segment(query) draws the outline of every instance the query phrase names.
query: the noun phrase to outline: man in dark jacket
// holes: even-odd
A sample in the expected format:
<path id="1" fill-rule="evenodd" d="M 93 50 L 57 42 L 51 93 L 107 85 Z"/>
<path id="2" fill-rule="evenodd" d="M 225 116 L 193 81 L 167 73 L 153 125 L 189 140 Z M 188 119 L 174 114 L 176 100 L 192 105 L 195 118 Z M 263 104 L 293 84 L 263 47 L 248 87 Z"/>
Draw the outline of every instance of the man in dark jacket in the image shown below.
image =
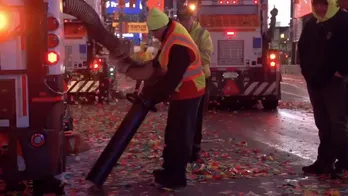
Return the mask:
<path id="1" fill-rule="evenodd" d="M 307 83 L 308 90 L 313 108 L 314 112 L 315 123 L 319 131 L 320 144 L 318 150 L 318 156 L 316 161 L 310 166 L 303 167 L 303 172 L 312 174 L 339 173 L 348 169 L 348 140 L 347 89 L 347 85 L 343 78 L 348 75 L 348 17 L 346 12 L 338 8 L 336 0 L 313 0 L 312 3 L 314 17 L 308 22 L 304 28 L 298 44 L 300 63 L 302 73 Z M 339 161 L 335 164 L 336 159 Z"/>

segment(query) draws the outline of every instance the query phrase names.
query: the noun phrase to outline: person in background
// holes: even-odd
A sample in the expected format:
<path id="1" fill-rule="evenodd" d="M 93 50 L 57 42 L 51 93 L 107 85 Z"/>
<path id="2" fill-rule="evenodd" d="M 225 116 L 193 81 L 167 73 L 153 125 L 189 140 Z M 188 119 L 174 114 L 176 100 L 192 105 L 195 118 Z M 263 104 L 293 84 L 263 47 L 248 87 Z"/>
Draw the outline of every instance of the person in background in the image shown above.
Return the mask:
<path id="1" fill-rule="evenodd" d="M 145 63 L 143 62 L 149 61 L 153 59 L 153 57 L 152 53 L 148 52 L 148 46 L 147 42 L 142 42 L 140 46 L 140 51 L 134 53 L 132 56 L 133 59 L 140 63 Z M 141 83 L 142 85 L 143 80 L 137 80 L 136 82 L 135 91 L 134 93 L 138 94 L 140 89 Z"/>
<path id="2" fill-rule="evenodd" d="M 205 92 L 205 76 L 202 70 L 201 60 L 198 48 L 185 28 L 180 23 L 170 20 L 167 15 L 156 8 L 152 8 L 149 13 L 147 19 L 148 28 L 154 36 L 162 42 L 160 49 L 152 63 L 156 77 L 156 82 L 150 87 L 145 87 L 141 96 L 150 103 L 155 104 L 162 102 L 170 96 L 170 100 L 166 127 L 165 130 L 165 146 L 163 152 L 163 160 L 162 169 L 154 170 L 153 175 L 157 184 L 163 187 L 173 189 L 185 187 L 187 185 L 186 172 L 186 168 L 189 161 L 192 149 L 198 110 L 201 99 Z"/>
<path id="3" fill-rule="evenodd" d="M 338 7 L 336 0 L 312 0 L 313 13 L 314 17 L 305 25 L 300 38 L 298 46 L 301 70 L 306 82 L 314 114 L 315 123 L 319 131 L 320 144 L 319 144 L 317 160 L 311 165 L 303 167 L 304 173 L 319 174 L 332 174 L 336 177 L 343 173 L 343 171 L 348 170 L 348 121 L 347 102 L 348 98 L 347 87 L 344 77 L 348 75 L 348 16 L 346 12 Z"/>
<path id="4" fill-rule="evenodd" d="M 205 94 L 200 104 L 199 110 L 197 118 L 197 125 L 194 139 L 194 143 L 191 157 L 189 162 L 194 162 L 198 160 L 200 156 L 202 136 L 203 121 L 204 115 L 208 109 L 210 92 L 209 86 L 210 82 L 209 79 L 211 75 L 210 67 L 211 61 L 211 57 L 214 49 L 211 37 L 209 32 L 204 28 L 198 22 L 193 20 L 193 12 L 186 5 L 179 10 L 178 15 L 178 20 L 187 30 L 196 44 L 200 52 L 203 69 L 205 75 L 206 81 L 206 89 Z"/>

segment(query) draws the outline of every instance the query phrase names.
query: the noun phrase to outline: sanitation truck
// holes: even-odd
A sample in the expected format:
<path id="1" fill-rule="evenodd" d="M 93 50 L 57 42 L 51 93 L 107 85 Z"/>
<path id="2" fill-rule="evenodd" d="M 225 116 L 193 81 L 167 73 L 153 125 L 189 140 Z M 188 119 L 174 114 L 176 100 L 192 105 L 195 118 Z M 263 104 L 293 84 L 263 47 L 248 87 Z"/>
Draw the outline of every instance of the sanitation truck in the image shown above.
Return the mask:
<path id="1" fill-rule="evenodd" d="M 212 102 L 235 103 L 237 102 L 251 106 L 260 100 L 265 109 L 276 109 L 281 96 L 280 85 L 281 77 L 279 59 L 279 52 L 270 48 L 269 42 L 271 38 L 267 20 L 268 18 L 268 4 L 267 0 L 220 0 L 216 1 L 210 0 L 201 0 L 197 6 L 197 18 L 201 25 L 209 31 L 214 45 L 214 52 L 212 56 L 211 65 L 212 76 L 211 79 L 211 91 L 210 93 Z"/>
<path id="2" fill-rule="evenodd" d="M 64 98 L 64 69 L 63 62 L 65 53 L 63 24 L 62 2 L 61 0 L 48 1 L 40 0 L 0 0 L 0 181 L 5 182 L 5 190 L 0 190 L 2 195 L 9 191 L 21 189 L 25 190 L 31 186 L 34 190 L 33 195 L 41 196 L 45 193 L 54 193 L 58 195 L 63 195 L 64 188 L 57 177 L 65 171 L 65 141 L 63 120 L 65 111 Z"/>
<path id="3" fill-rule="evenodd" d="M 67 94 L 69 103 L 82 102 L 90 102 L 108 100 L 109 86 L 108 74 L 109 75 L 115 76 L 114 73 L 110 73 L 108 66 L 104 57 L 106 52 L 100 44 L 88 37 L 88 33 L 86 27 L 83 22 L 68 14 L 63 14 L 64 22 L 65 54 L 66 57 L 64 63 L 66 70 L 66 75 L 69 79 L 68 90 Z M 103 21 L 102 2 L 101 0 L 85 0 L 96 12 L 99 16 L 100 20 Z M 110 72 L 114 72 L 112 68 Z M 110 78 L 114 80 L 114 76 Z"/>

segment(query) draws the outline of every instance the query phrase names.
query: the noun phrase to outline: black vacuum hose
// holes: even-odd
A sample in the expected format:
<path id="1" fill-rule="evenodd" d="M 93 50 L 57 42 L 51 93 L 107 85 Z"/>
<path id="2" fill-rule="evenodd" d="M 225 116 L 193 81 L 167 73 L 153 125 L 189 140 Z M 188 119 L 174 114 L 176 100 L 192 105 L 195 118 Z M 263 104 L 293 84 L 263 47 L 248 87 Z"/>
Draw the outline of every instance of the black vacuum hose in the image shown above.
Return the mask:
<path id="1" fill-rule="evenodd" d="M 128 52 L 129 47 L 124 46 L 122 42 L 115 36 L 106 29 L 103 25 L 98 15 L 94 9 L 87 3 L 83 0 L 63 0 L 63 12 L 70 15 L 74 16 L 85 24 L 89 35 L 93 39 L 101 44 L 109 50 L 115 57 L 122 56 Z"/>
<path id="2" fill-rule="evenodd" d="M 127 99 L 134 104 L 132 106 L 115 133 L 105 148 L 87 176 L 86 179 L 99 187 L 103 185 L 110 173 L 115 166 L 117 162 L 120 158 L 145 118 L 149 111 L 157 111 L 155 107 L 149 102 L 140 96 L 135 94 L 127 94 Z"/>

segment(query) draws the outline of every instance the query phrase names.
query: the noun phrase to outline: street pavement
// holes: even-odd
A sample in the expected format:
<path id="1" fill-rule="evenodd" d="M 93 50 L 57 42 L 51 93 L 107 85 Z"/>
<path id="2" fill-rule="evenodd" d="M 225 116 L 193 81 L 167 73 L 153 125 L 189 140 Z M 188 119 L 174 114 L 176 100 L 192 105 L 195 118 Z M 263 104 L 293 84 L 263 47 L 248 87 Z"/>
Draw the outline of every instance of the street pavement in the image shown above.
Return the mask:
<path id="1" fill-rule="evenodd" d="M 165 125 L 167 106 L 160 104 L 158 112 L 149 114 L 133 139 L 127 150 L 119 161 L 119 165 L 114 168 L 105 185 L 107 195 L 198 195 L 216 196 L 220 195 L 348 195 L 348 185 L 346 181 L 331 180 L 326 176 L 306 176 L 302 174 L 301 167 L 315 160 L 319 141 L 303 79 L 295 76 L 285 76 L 282 83 L 282 91 L 283 99 L 277 111 L 267 112 L 259 108 L 249 110 L 229 111 L 211 111 L 207 114 L 204 127 L 204 133 L 202 163 L 187 166 L 189 183 L 187 188 L 176 192 L 160 190 L 153 186 L 151 171 L 161 165 L 161 152 L 163 145 L 163 132 Z M 73 106 L 75 127 L 92 147 L 90 151 L 82 153 L 75 157 L 69 157 L 68 172 L 67 178 L 69 183 L 66 190 L 71 195 L 93 195 L 87 192 L 89 185 L 84 179 L 93 164 L 113 134 L 131 105 L 124 100 L 119 100 L 111 105 L 79 105 Z M 132 89 L 131 85 L 127 84 L 120 84 Z"/>
<path id="2" fill-rule="evenodd" d="M 283 75 L 281 84 L 282 96 L 282 101 L 286 101 L 305 102 L 309 102 L 309 98 L 308 93 L 306 88 L 306 84 L 302 76 L 287 75 Z"/>

